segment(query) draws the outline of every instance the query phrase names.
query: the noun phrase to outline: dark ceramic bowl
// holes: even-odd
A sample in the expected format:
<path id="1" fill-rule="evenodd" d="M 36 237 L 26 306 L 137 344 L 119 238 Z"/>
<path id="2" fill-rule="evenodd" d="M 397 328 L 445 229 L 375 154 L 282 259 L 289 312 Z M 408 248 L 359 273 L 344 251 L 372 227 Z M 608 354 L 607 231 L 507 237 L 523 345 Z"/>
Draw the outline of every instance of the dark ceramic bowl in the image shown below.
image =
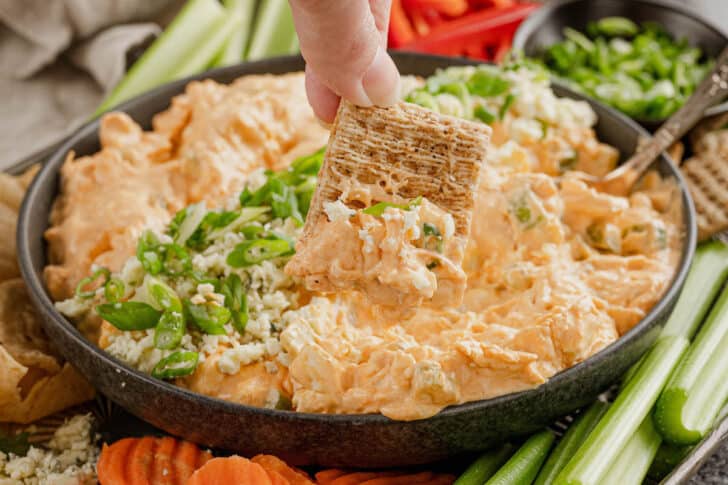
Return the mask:
<path id="1" fill-rule="evenodd" d="M 505 439 L 529 433 L 586 404 L 619 378 L 650 346 L 671 311 L 683 282 L 694 251 L 696 236 L 693 207 L 680 174 L 670 161 L 663 157 L 657 162 L 664 175 L 675 177 L 682 188 L 686 234 L 679 265 L 674 280 L 661 300 L 639 324 L 619 340 L 589 359 L 557 375 L 538 388 L 497 398 L 450 407 L 432 418 L 408 422 L 395 421 L 379 415 L 335 415 L 309 414 L 249 407 L 203 396 L 152 378 L 133 369 L 107 354 L 85 339 L 66 318 L 56 311 L 44 285 L 42 274 L 46 261 L 46 249 L 43 238 L 51 205 L 58 192 L 58 173 L 68 150 L 84 156 L 99 150 L 98 122 L 94 121 L 79 130 L 48 161 L 30 187 L 21 211 L 18 230 L 18 244 L 21 268 L 33 299 L 43 317 L 46 330 L 63 354 L 103 393 L 138 417 L 168 432 L 205 445 L 246 454 L 272 453 L 298 464 L 315 464 L 331 466 L 384 467 L 432 462 L 463 453 L 483 449 Z M 638 136 L 644 133 L 638 125 L 613 110 L 589 100 L 599 116 L 597 132 L 601 140 L 618 147 L 625 157 L 634 151 Z M 171 96 L 181 93 L 189 79 L 165 85 L 118 107 L 148 128 L 152 115 L 168 107 Z M 303 59 L 293 57 L 268 60 L 221 69 L 198 76 L 226 82 L 249 73 L 281 73 L 303 69 Z M 395 59 L 404 74 L 430 75 L 438 68 L 468 62 L 461 60 L 395 53 Z M 557 94 L 580 99 L 578 95 L 556 86 Z"/>
<path id="2" fill-rule="evenodd" d="M 619 16 L 628 18 L 638 23 L 652 21 L 661 25 L 676 38 L 686 37 L 691 45 L 700 47 L 706 55 L 716 58 L 728 44 L 728 38 L 723 31 L 695 13 L 696 8 L 682 7 L 653 0 L 558 0 L 549 3 L 532 14 L 518 27 L 513 42 L 513 48 L 522 51 L 529 57 L 541 57 L 548 47 L 562 40 L 564 27 L 571 27 L 583 32 L 588 23 L 608 16 Z M 648 129 L 653 131 L 660 126 L 664 120 L 637 120 Z"/>

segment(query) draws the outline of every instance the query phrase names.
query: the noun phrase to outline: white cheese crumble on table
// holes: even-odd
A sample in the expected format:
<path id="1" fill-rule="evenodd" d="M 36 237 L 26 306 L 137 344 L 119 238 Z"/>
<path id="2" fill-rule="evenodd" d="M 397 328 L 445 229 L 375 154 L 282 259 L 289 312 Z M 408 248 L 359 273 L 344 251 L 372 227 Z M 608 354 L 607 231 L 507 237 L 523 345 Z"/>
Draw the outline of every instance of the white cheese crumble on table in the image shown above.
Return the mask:
<path id="1" fill-rule="evenodd" d="M 95 465 L 99 454 L 99 448 L 95 445 L 96 439 L 92 432 L 92 419 L 90 414 L 74 416 L 63 425 L 57 429 L 52 438 L 43 448 L 32 446 L 24 457 L 0 452 L 0 485 L 90 485 L 96 483 Z"/>

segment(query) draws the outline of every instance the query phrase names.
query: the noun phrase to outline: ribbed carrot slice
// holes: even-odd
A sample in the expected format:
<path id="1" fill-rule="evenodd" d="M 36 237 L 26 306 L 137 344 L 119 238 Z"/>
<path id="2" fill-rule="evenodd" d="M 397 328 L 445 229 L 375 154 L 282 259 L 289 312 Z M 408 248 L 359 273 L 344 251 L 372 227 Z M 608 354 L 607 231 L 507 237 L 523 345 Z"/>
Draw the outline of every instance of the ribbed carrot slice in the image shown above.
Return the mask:
<path id="1" fill-rule="evenodd" d="M 260 465 L 267 471 L 274 471 L 280 474 L 292 485 L 314 485 L 309 476 L 303 471 L 290 466 L 278 457 L 271 455 L 257 455 L 251 459 L 251 461 Z"/>
<path id="2" fill-rule="evenodd" d="M 343 470 L 337 469 L 328 469 L 316 473 L 315 478 L 318 485 L 329 485 L 336 479 L 347 474 L 347 472 Z"/>
<path id="3" fill-rule="evenodd" d="M 269 476 L 263 467 L 244 458 L 237 456 L 233 456 L 225 458 L 213 458 L 192 474 L 186 485 L 273 485 Z"/>
<path id="4" fill-rule="evenodd" d="M 270 479 L 272 485 L 292 485 L 284 476 L 279 473 L 275 471 L 266 469 L 265 471 Z"/>
<path id="5" fill-rule="evenodd" d="M 153 437 L 145 437 L 136 441 L 135 446 L 129 455 L 128 472 L 128 485 L 151 485 L 150 480 L 153 472 L 152 465 L 155 455 L 155 451 L 157 443 L 157 439 Z"/>
<path id="6" fill-rule="evenodd" d="M 177 483 L 185 483 L 192 475 L 195 471 L 201 467 L 213 457 L 207 452 L 202 452 L 195 444 L 184 441 L 179 443 L 176 453 L 172 460 L 175 474 L 179 478 Z"/>
<path id="7" fill-rule="evenodd" d="M 385 477 L 380 476 L 363 482 L 361 485 L 411 485 L 427 483 L 433 479 L 434 474 L 428 471 L 415 474 L 410 474 L 397 476 Z"/>
<path id="8" fill-rule="evenodd" d="M 128 462 L 128 457 L 136 443 L 136 439 L 132 438 L 127 438 L 116 442 L 109 446 L 104 444 L 101 454 L 97 463 L 97 475 L 101 485 L 126 485 L 127 481 L 126 474 Z"/>
<path id="9" fill-rule="evenodd" d="M 350 473 L 340 477 L 332 481 L 330 485 L 360 485 L 365 482 L 377 478 L 384 478 L 401 476 L 403 472 L 392 471 L 394 472 L 360 472 Z"/>
<path id="10" fill-rule="evenodd" d="M 151 479 L 151 483 L 155 485 L 175 485 L 176 476 L 174 473 L 173 463 L 172 459 L 175 454 L 178 443 L 176 439 L 169 437 L 164 437 L 158 442 L 157 449 L 154 455 L 153 470 Z"/>
<path id="11" fill-rule="evenodd" d="M 209 453 L 201 451 L 196 445 L 186 442 L 182 442 L 170 437 L 162 438 L 146 437 L 144 438 L 127 438 L 116 442 L 109 446 L 104 446 L 97 465 L 97 474 L 101 485 L 184 485 L 195 470 L 201 466 L 212 457 Z"/>

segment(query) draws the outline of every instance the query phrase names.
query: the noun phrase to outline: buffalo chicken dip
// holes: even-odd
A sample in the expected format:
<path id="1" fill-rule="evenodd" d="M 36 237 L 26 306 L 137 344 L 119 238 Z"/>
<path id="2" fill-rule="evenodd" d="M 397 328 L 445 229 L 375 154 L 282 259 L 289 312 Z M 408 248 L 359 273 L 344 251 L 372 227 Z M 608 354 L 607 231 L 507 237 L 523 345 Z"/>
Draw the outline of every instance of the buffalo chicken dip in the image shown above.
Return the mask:
<path id="1" fill-rule="evenodd" d="M 676 185 L 651 173 L 631 196 L 621 197 L 598 192 L 579 179 L 578 171 L 603 175 L 618 163 L 618 151 L 595 139 L 595 114 L 586 103 L 555 97 L 544 77 L 528 69 L 463 68 L 446 69 L 425 81 L 410 79 L 403 98 L 441 113 L 489 124 L 492 129 L 491 147 L 480 171 L 470 229 L 460 265 L 447 271 L 466 282 L 462 303 L 415 306 L 406 316 L 394 316 L 363 292 L 343 287 L 330 294 L 308 289 L 301 278 L 283 269 L 294 254 L 315 188 L 329 132 L 317 123 L 305 99 L 302 74 L 245 77 L 228 86 L 208 81 L 190 83 L 168 110 L 154 117 L 153 130 L 146 132 L 124 114 L 110 113 L 101 122 L 101 152 L 79 158 L 69 157 L 62 171 L 62 191 L 54 207 L 48 232 L 51 265 L 46 268 L 47 285 L 59 308 L 102 348 L 133 367 L 196 392 L 244 404 L 319 413 L 380 413 L 402 421 L 430 417 L 447 406 L 532 388 L 601 350 L 638 323 L 660 298 L 673 276 L 682 239 Z M 409 278 L 408 294 L 429 296 L 434 290 L 432 274 L 442 262 L 437 250 L 452 232 L 447 211 L 421 198 L 400 205 L 356 210 L 332 202 L 326 209 L 327 216 L 353 244 L 329 244 L 330 259 L 386 257 L 385 234 L 394 231 L 412 245 L 412 265 L 422 277 Z"/>

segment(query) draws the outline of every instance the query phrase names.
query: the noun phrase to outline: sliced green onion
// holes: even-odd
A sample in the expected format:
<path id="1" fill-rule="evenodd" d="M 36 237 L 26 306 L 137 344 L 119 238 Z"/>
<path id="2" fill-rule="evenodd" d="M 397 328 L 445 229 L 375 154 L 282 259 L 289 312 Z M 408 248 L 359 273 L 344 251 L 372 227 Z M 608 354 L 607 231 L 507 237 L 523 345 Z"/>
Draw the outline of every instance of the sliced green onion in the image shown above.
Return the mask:
<path id="1" fill-rule="evenodd" d="M 116 303 L 124 297 L 125 293 L 125 285 L 121 279 L 115 278 L 110 278 L 104 287 L 104 297 L 108 303 Z"/>
<path id="2" fill-rule="evenodd" d="M 174 79 L 175 75 L 180 72 L 180 66 L 186 64 L 185 60 L 225 23 L 227 12 L 216 0 L 189 0 L 172 22 L 159 37 L 134 64 L 122 80 L 93 114 L 97 116 L 121 102 Z"/>
<path id="3" fill-rule="evenodd" d="M 199 353 L 190 351 L 177 351 L 162 359 L 158 362 L 152 371 L 152 376 L 159 379 L 172 379 L 189 375 L 195 371 L 199 358 Z"/>
<path id="4" fill-rule="evenodd" d="M 622 17 L 605 17 L 596 22 L 596 27 L 598 31 L 607 36 L 613 37 L 622 36 L 632 36 L 638 33 L 639 28 L 632 20 Z"/>
<path id="5" fill-rule="evenodd" d="M 188 240 L 195 232 L 207 214 L 207 211 L 204 203 L 197 203 L 189 206 L 178 213 L 173 220 L 173 222 L 170 226 L 170 236 L 173 237 L 175 242 L 180 245 L 185 246 Z"/>
<path id="6" fill-rule="evenodd" d="M 376 216 L 382 216 L 386 210 L 386 209 L 391 208 L 399 209 L 407 211 L 412 209 L 417 206 L 421 205 L 422 199 L 421 195 L 406 204 L 397 204 L 386 202 L 381 202 L 364 209 L 361 212 L 365 214 Z"/>
<path id="7" fill-rule="evenodd" d="M 466 82 L 467 87 L 470 94 L 487 98 L 497 96 L 505 93 L 510 87 L 510 83 L 497 69 L 479 68 L 473 74 Z"/>
<path id="8" fill-rule="evenodd" d="M 508 93 L 505 98 L 504 102 L 499 111 L 499 119 L 503 119 L 512 105 L 515 101 L 516 97 L 513 93 Z"/>
<path id="9" fill-rule="evenodd" d="M 654 426 L 652 418 L 649 414 L 643 421 L 635 433 L 628 441 L 615 460 L 610 466 L 606 476 L 598 483 L 602 485 L 641 485 L 648 472 L 662 441 Z"/>
<path id="10" fill-rule="evenodd" d="M 667 441 L 677 445 L 689 445 L 697 443 L 708 433 L 722 407 L 728 399 L 728 288 L 726 288 L 710 313 L 685 357 L 680 363 L 657 403 L 654 416 L 658 430 Z"/>
<path id="11" fill-rule="evenodd" d="M 136 254 L 144 269 L 148 273 L 152 275 L 159 274 L 163 269 L 163 258 L 161 249 L 162 245 L 156 235 L 151 230 L 145 230 L 138 241 Z"/>
<path id="12" fill-rule="evenodd" d="M 661 337 L 650 351 L 639 369 L 628 383 L 573 457 L 555 480 L 560 484 L 599 484 L 608 471 L 610 466 L 647 416 L 668 379 L 673 369 L 688 346 L 688 342 L 684 337 L 669 336 Z"/>
<path id="13" fill-rule="evenodd" d="M 154 342 L 157 349 L 170 350 L 179 346 L 186 331 L 186 326 L 183 314 L 173 311 L 165 311 L 161 317 L 155 329 Z"/>
<path id="14" fill-rule="evenodd" d="M 526 441 L 506 463 L 484 484 L 489 485 L 512 485 L 529 484 L 533 482 L 547 456 L 555 438 L 553 433 L 547 429 L 534 435 Z"/>
<path id="15" fill-rule="evenodd" d="M 593 42 L 587 38 L 584 34 L 574 29 L 569 27 L 565 27 L 563 31 L 566 38 L 572 41 L 582 49 L 590 53 L 594 52 L 596 48 Z"/>
<path id="16" fill-rule="evenodd" d="M 326 145 L 312 154 L 300 157 L 293 161 L 290 166 L 289 170 L 298 175 L 314 176 L 318 174 L 321 168 L 326 150 Z"/>
<path id="17" fill-rule="evenodd" d="M 75 290 L 75 295 L 80 298 L 85 299 L 89 299 L 94 297 L 96 293 L 96 289 L 86 290 L 84 289 L 98 281 L 101 276 L 104 279 L 99 283 L 99 287 L 105 286 L 108 282 L 110 277 L 110 270 L 104 267 L 101 267 L 94 271 L 92 275 L 81 280 L 78 284 Z"/>
<path id="18" fill-rule="evenodd" d="M 550 485 L 555 483 L 557 476 L 589 435 L 608 408 L 608 404 L 602 401 L 597 401 L 580 415 L 571 425 L 545 463 L 533 485 Z"/>
<path id="19" fill-rule="evenodd" d="M 182 302 L 176 292 L 169 286 L 160 279 L 152 277 L 147 277 L 144 284 L 145 284 L 146 290 L 151 299 L 152 306 L 157 306 L 155 307 L 160 310 L 181 313 L 183 310 Z"/>
<path id="20" fill-rule="evenodd" d="M 238 332 L 243 334 L 249 318 L 247 300 L 247 295 L 241 279 L 237 274 L 231 273 L 223 283 L 221 291 L 225 298 L 225 304 L 231 313 L 233 325 Z"/>
<path id="21" fill-rule="evenodd" d="M 280 257 L 291 256 L 294 252 L 294 247 L 290 242 L 282 239 L 271 240 L 267 239 L 256 239 L 258 240 L 246 241 L 237 245 L 227 256 L 227 263 L 232 267 L 237 268 L 249 266 L 261 263 L 263 261 Z"/>
<path id="22" fill-rule="evenodd" d="M 508 459 L 513 454 L 514 448 L 512 444 L 507 444 L 499 448 L 486 452 L 473 462 L 456 480 L 452 485 L 482 485 L 495 474 L 498 470 Z"/>
<path id="23" fill-rule="evenodd" d="M 473 111 L 473 116 L 477 119 L 487 124 L 492 124 L 497 119 L 495 115 L 482 105 L 476 105 Z"/>
<path id="24" fill-rule="evenodd" d="M 100 317 L 118 329 L 125 331 L 130 331 L 150 329 L 156 326 L 162 314 L 162 313 L 146 303 L 134 301 L 122 302 L 101 304 L 95 308 Z"/>
<path id="25" fill-rule="evenodd" d="M 187 298 L 184 302 L 184 309 L 189 321 L 193 323 L 202 331 L 207 334 L 214 335 L 223 335 L 227 333 L 223 326 L 231 320 L 231 312 L 225 307 L 220 306 L 210 302 L 198 305 L 191 302 Z"/>
<path id="26" fill-rule="evenodd" d="M 421 89 L 417 89 L 409 93 L 405 101 L 424 107 L 436 112 L 439 112 L 439 107 L 436 98 L 430 93 L 426 91 Z"/>
<path id="27" fill-rule="evenodd" d="M 189 274 L 193 268 L 191 256 L 185 248 L 175 243 L 172 243 L 163 245 L 164 260 L 163 267 L 163 272 L 167 275 L 173 277 L 181 276 Z"/>
<path id="28" fill-rule="evenodd" d="M 434 225 L 430 223 L 425 222 L 423 225 L 423 248 L 428 250 L 437 252 L 442 254 L 443 248 L 443 243 L 444 243 L 442 235 L 439 229 Z"/>

